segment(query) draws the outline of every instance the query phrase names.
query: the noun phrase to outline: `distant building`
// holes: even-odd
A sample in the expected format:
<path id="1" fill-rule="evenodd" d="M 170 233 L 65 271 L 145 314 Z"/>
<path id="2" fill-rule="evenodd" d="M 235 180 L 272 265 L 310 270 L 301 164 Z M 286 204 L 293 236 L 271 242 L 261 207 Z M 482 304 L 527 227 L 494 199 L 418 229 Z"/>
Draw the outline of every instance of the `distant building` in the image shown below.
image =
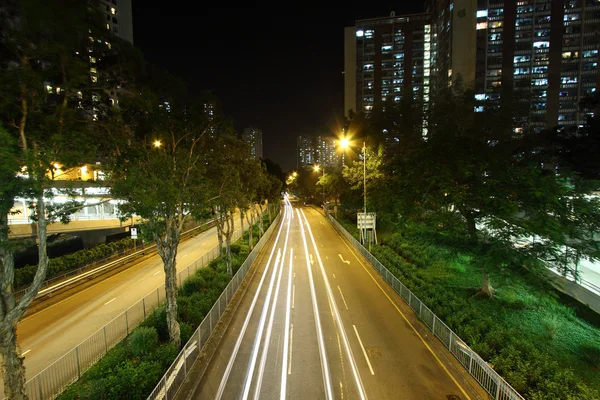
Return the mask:
<path id="1" fill-rule="evenodd" d="M 263 157 L 262 130 L 255 128 L 245 128 L 242 135 L 242 140 L 250 145 L 251 149 L 251 153 L 254 158 L 260 159 L 264 158 Z"/>
<path id="2" fill-rule="evenodd" d="M 336 139 L 334 138 L 322 136 L 298 136 L 297 143 L 297 167 L 299 169 L 314 165 L 319 165 L 325 167 L 337 167 L 339 162 L 339 156 L 336 150 Z"/>

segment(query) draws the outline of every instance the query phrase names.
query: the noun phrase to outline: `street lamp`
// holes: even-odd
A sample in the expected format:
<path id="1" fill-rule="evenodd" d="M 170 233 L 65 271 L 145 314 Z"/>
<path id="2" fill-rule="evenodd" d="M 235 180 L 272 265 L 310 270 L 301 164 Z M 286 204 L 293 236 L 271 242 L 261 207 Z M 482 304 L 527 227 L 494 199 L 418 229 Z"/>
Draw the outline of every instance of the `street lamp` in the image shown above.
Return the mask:
<path id="1" fill-rule="evenodd" d="M 319 171 L 321 168 L 323 172 L 322 177 L 323 177 L 322 186 L 322 190 L 323 204 L 323 208 L 325 212 L 325 198 L 324 181 L 325 169 L 324 167 L 322 168 L 318 165 L 317 164 L 313 166 L 314 171 L 319 172 Z"/>
<path id="2" fill-rule="evenodd" d="M 160 148 L 162 144 L 160 140 L 155 140 L 153 143 L 154 147 L 156 148 Z"/>

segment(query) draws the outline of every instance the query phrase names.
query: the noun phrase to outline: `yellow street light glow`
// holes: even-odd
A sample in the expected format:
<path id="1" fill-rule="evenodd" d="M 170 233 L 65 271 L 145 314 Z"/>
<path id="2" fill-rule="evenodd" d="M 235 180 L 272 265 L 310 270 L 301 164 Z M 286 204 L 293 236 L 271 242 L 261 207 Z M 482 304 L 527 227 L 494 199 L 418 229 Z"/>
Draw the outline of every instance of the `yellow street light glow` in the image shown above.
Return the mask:
<path id="1" fill-rule="evenodd" d="M 298 173 L 297 175 L 297 172 L 293 172 L 292 176 L 293 174 L 293 177 L 297 177 Z"/>
<path id="2" fill-rule="evenodd" d="M 313 170 L 317 172 L 320 171 L 320 166 L 318 165 L 314 165 Z"/>
<path id="3" fill-rule="evenodd" d="M 350 141 L 346 138 L 345 137 L 340 140 L 340 147 L 343 149 L 348 148 L 350 145 Z"/>
<path id="4" fill-rule="evenodd" d="M 159 148 L 162 144 L 160 140 L 155 140 L 153 143 L 154 147 Z"/>

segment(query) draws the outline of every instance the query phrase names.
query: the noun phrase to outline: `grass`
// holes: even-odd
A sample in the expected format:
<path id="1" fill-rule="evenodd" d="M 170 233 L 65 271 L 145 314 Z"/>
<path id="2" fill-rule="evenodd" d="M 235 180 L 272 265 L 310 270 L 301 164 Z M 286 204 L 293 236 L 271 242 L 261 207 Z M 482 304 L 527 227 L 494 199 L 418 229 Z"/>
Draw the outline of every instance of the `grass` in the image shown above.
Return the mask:
<path id="1" fill-rule="evenodd" d="M 600 316 L 569 297 L 542 284 L 533 277 L 514 273 L 507 275 L 491 275 L 492 283 L 497 290 L 496 297 L 491 299 L 476 295 L 481 287 L 481 271 L 473 261 L 475 254 L 463 241 L 435 232 L 426 232 L 419 230 L 404 229 L 394 232 L 378 232 L 378 237 L 384 238 L 384 244 L 373 248 L 375 256 L 441 318 L 499 372 L 522 394 L 529 399 L 600 399 Z M 354 224 L 340 218 L 343 226 L 356 237 L 357 230 Z"/>

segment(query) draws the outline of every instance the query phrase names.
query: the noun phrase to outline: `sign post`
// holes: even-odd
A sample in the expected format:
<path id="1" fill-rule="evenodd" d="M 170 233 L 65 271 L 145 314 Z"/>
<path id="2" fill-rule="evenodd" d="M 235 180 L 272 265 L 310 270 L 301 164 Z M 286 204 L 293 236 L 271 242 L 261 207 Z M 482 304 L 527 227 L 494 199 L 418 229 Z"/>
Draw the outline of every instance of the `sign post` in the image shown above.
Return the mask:
<path id="1" fill-rule="evenodd" d="M 137 228 L 135 227 L 131 227 L 130 230 L 132 240 L 133 238 L 134 244 L 134 252 L 136 249 L 136 245 L 137 233 Z"/>
<path id="2" fill-rule="evenodd" d="M 376 213 L 357 213 L 357 227 L 360 231 L 361 238 L 361 242 L 364 246 L 367 242 L 370 250 L 372 242 L 377 243 L 376 230 Z"/>

